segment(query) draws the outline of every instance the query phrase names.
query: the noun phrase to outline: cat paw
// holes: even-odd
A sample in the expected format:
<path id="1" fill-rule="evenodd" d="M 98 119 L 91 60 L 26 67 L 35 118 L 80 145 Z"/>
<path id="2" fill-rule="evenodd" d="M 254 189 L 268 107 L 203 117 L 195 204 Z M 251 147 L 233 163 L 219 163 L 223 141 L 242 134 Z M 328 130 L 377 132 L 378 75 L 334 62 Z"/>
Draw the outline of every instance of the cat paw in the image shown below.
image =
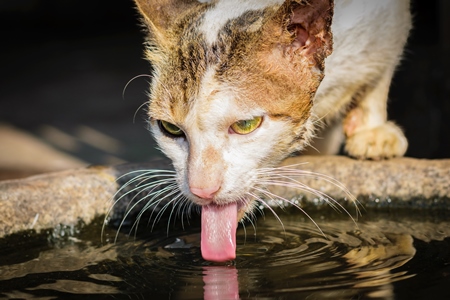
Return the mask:
<path id="1" fill-rule="evenodd" d="M 401 129 L 392 122 L 388 122 L 380 126 L 373 128 L 356 132 L 352 135 L 347 137 L 346 141 L 345 150 L 349 155 L 358 159 L 371 159 L 376 160 L 404 155 L 407 149 L 408 143 Z"/>

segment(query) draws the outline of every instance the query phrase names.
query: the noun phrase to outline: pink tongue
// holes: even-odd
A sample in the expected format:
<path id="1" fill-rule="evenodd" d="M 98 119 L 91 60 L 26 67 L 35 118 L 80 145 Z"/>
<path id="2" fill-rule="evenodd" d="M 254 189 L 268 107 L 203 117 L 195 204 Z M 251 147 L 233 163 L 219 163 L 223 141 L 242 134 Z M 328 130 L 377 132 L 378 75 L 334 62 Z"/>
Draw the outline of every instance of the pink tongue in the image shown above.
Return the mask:
<path id="1" fill-rule="evenodd" d="M 236 256 L 236 240 L 237 218 L 237 204 L 235 203 L 221 206 L 217 205 L 202 206 L 201 233 L 201 250 L 203 258 L 206 260 L 221 262 L 234 259 Z"/>

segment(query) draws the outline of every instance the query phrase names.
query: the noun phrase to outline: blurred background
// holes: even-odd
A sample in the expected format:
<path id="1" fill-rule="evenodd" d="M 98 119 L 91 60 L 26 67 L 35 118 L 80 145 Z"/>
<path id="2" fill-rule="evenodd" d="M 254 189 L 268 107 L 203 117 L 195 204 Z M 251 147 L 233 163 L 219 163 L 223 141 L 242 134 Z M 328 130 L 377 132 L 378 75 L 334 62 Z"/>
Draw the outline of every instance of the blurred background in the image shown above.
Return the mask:
<path id="1" fill-rule="evenodd" d="M 128 0 L 0 0 L 1 47 L 0 66 L 0 171 L 8 178 L 25 175 L 18 171 L 26 160 L 29 173 L 92 164 L 115 164 L 123 162 L 143 162 L 160 153 L 155 148 L 145 120 L 145 102 L 150 78 L 144 75 L 149 74 L 150 66 L 143 58 L 143 34 L 133 2 Z M 394 80 L 390 97 L 390 117 L 403 127 L 410 143 L 407 155 L 418 158 L 450 158 L 450 0 L 413 0 L 414 28 L 404 60 Z M 55 157 L 60 158 L 60 164 L 55 163 Z M 34 169 L 28 167 L 30 163 L 36 165 Z"/>

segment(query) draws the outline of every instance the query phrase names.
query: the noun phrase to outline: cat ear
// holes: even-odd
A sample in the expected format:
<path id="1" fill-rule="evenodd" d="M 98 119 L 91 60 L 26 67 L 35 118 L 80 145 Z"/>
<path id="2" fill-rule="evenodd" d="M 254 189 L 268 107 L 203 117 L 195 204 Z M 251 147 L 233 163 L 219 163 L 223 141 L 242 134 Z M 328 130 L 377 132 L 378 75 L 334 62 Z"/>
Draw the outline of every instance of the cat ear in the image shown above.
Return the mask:
<path id="1" fill-rule="evenodd" d="M 197 5 L 202 4 L 196 0 L 135 0 L 136 5 L 145 22 L 149 27 L 150 33 L 157 38 L 163 38 L 167 30 L 182 13 Z"/>
<path id="2" fill-rule="evenodd" d="M 310 63 L 312 63 L 321 70 L 323 70 L 324 64 L 324 60 L 332 51 L 332 38 L 331 25 L 333 13 L 333 0 L 288 0 L 283 3 L 267 26 L 271 27 L 272 37 L 277 39 L 276 43 L 281 44 L 285 53 L 293 58 L 300 55 L 303 58 L 307 58 Z"/>

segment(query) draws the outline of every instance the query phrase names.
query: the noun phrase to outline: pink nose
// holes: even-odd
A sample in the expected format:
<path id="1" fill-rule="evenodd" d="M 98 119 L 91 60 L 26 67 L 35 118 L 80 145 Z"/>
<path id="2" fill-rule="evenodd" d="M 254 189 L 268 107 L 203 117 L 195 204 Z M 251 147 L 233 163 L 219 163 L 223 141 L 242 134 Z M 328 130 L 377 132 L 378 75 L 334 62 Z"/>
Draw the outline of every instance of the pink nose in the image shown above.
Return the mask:
<path id="1" fill-rule="evenodd" d="M 195 195 L 201 198 L 206 199 L 212 199 L 214 195 L 220 188 L 220 186 L 213 186 L 215 187 L 198 188 L 194 187 L 190 187 L 191 192 Z"/>

